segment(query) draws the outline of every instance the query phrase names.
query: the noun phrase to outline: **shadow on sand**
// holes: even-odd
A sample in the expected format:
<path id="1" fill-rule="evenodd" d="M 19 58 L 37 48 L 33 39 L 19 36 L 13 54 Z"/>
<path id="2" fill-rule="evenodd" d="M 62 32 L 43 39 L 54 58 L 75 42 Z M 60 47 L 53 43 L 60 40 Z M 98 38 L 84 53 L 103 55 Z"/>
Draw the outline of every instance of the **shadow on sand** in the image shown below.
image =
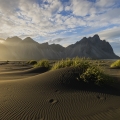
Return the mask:
<path id="1" fill-rule="evenodd" d="M 110 86 L 104 85 L 106 86 L 99 86 L 87 83 L 81 82 L 83 81 L 79 82 L 75 81 L 76 80 L 71 80 L 76 82 L 69 83 L 71 84 L 66 84 L 62 83 L 63 86 L 67 89 L 79 91 L 84 91 L 93 92 L 107 94 L 116 96 L 120 96 L 120 88 L 118 88 L 120 85 L 120 83 L 116 82 L 115 81 L 114 85 Z M 116 80 L 119 78 L 114 77 L 115 80 L 116 78 Z"/>

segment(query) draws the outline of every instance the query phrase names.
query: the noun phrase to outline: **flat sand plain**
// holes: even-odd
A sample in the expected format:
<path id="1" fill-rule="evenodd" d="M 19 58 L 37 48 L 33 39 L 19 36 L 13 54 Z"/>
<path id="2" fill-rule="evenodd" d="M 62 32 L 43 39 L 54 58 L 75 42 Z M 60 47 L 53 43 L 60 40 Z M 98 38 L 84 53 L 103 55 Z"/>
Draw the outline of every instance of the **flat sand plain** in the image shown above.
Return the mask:
<path id="1" fill-rule="evenodd" d="M 109 65 L 111 64 L 111 61 L 106 61 L 101 63 L 106 73 L 107 73 L 113 76 L 116 82 L 113 85 L 113 87 L 107 88 L 94 88 L 82 85 L 78 87 L 72 87 L 62 84 L 65 80 L 76 79 L 72 74 L 75 68 L 64 68 L 57 70 L 51 71 L 47 71 L 43 68 L 32 68 L 32 66 L 24 64 L 25 63 L 21 62 L 16 62 L 10 62 L 6 63 L 4 62 L 0 62 L 0 120 L 120 120 L 120 69 L 109 69 Z"/>

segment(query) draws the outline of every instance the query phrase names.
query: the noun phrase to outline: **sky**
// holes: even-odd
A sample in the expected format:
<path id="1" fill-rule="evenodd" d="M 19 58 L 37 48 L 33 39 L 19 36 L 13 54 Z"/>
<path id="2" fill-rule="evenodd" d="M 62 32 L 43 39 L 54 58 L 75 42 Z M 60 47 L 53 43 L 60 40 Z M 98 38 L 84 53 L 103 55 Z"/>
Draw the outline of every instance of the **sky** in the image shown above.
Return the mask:
<path id="1" fill-rule="evenodd" d="M 4 38 L 5 39 L 8 37 L 17 36 L 23 39 L 28 36 L 40 43 L 47 42 L 49 42 L 49 44 L 59 44 L 65 47 L 78 41 L 84 37 L 94 36 L 92 35 L 97 34 L 98 34 L 103 41 L 104 39 L 109 42 L 112 46 L 116 54 L 120 56 L 120 0 L 0 0 L 0 38 Z"/>

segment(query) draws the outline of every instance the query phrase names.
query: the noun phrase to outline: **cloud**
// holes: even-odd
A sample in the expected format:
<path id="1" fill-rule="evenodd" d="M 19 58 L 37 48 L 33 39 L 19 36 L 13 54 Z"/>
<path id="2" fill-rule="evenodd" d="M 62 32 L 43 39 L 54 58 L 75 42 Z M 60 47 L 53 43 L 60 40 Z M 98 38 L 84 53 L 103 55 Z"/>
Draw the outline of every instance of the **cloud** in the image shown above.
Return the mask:
<path id="1" fill-rule="evenodd" d="M 15 10 L 16 10 L 19 4 L 19 1 L 18 3 L 19 0 L 18 1 L 16 0 L 11 0 L 13 1 L 9 0 L 0 0 L 0 12 L 3 13 L 11 15 L 15 14 Z"/>
<path id="2" fill-rule="evenodd" d="M 108 28 L 108 29 L 97 32 L 94 32 L 90 34 L 84 34 L 77 37 L 80 39 L 84 37 L 84 36 L 88 37 L 93 36 L 96 34 L 98 34 L 99 35 L 101 40 L 106 40 L 111 43 L 114 42 L 118 42 L 119 44 L 120 40 L 120 35 L 119 30 L 120 32 L 120 27 L 114 27 L 112 28 Z M 91 29 L 90 29 L 91 31 L 93 30 Z"/>
<path id="3" fill-rule="evenodd" d="M 93 0 L 68 0 L 64 2 L 60 2 L 63 0 L 15 0 L 9 1 L 11 0 L 0 0 L 0 24 L 1 22 L 0 31 L 0 37 L 5 38 L 13 36 L 18 36 L 22 38 L 29 36 L 33 38 L 38 38 L 44 40 L 52 40 L 49 42 L 54 43 L 58 43 L 66 45 L 73 43 L 74 43 L 79 39 L 75 37 L 81 36 L 85 36 L 89 35 L 93 33 L 100 33 L 101 38 L 116 41 L 118 40 L 119 35 L 118 31 L 120 31 L 119 27 L 115 28 L 114 26 L 120 26 L 119 19 L 120 21 L 120 14 L 119 16 L 120 7 L 117 6 L 120 5 L 119 0 L 95 0 L 92 2 Z M 73 37 L 71 37 L 71 34 L 73 34 Z M 70 37 L 72 38 L 67 38 Z M 63 39 L 66 38 L 68 39 Z"/>
<path id="4" fill-rule="evenodd" d="M 92 7 L 92 2 L 90 2 L 86 0 L 73 0 L 75 1 L 71 0 L 71 5 L 70 6 L 72 11 L 74 15 L 79 16 L 84 16 L 88 15 L 90 10 Z"/>
<path id="5" fill-rule="evenodd" d="M 5 38 L 13 36 L 17 36 L 23 38 L 29 36 L 36 39 L 39 42 L 49 41 L 49 43 L 58 43 L 64 46 L 74 43 L 79 40 L 83 37 L 93 36 L 95 34 L 99 34 L 101 39 L 105 39 L 110 42 L 111 42 L 111 44 L 114 42 L 119 43 L 120 37 L 119 33 L 120 29 L 120 13 L 119 15 L 120 7 L 120 1 L 118 0 L 0 0 L 0 32 L 0 36 L 1 38 Z M 119 50 L 118 46 L 117 48 L 117 52 Z M 112 46 L 115 47 L 115 45 Z"/>
<path id="6" fill-rule="evenodd" d="M 96 0 L 96 6 L 101 7 L 109 7 L 114 5 L 118 3 L 116 2 L 119 2 L 119 0 Z"/>
<path id="7" fill-rule="evenodd" d="M 119 30 L 120 32 L 120 27 L 115 27 L 113 28 L 112 28 L 102 31 L 98 33 L 102 39 L 105 39 L 111 42 L 115 41 L 114 42 L 116 41 L 117 43 L 120 39 L 120 34 Z M 118 38 L 119 38 L 119 39 L 118 40 Z"/>
<path id="8" fill-rule="evenodd" d="M 109 10 L 110 8 L 111 6 L 111 8 L 117 6 L 119 2 L 119 0 L 94 0 L 96 1 L 88 0 L 70 0 L 70 5 L 65 7 L 65 10 L 68 11 L 72 11 L 72 13 L 76 16 L 84 16 L 82 17 L 86 16 L 100 13 L 103 13 Z"/>
<path id="9" fill-rule="evenodd" d="M 66 38 L 58 38 L 56 39 L 47 41 L 50 43 L 58 43 L 62 41 L 66 40 Z"/>

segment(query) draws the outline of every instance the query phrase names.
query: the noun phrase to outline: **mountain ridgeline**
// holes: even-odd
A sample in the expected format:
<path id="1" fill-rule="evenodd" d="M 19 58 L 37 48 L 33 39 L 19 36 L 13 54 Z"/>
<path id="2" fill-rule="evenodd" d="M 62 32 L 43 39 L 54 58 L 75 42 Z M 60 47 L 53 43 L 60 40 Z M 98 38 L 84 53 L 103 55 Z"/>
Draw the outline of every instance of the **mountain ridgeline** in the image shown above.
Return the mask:
<path id="1" fill-rule="evenodd" d="M 29 60 L 33 59 L 37 60 L 42 59 L 60 59 L 69 57 L 72 58 L 77 56 L 79 57 L 83 57 L 95 59 L 116 59 L 120 58 L 116 55 L 115 54 L 110 44 L 104 40 L 100 40 L 99 36 L 97 35 L 93 35 L 95 36 L 87 38 L 85 37 L 79 41 L 74 44 L 70 45 L 69 46 L 65 48 L 58 44 L 52 44 L 50 45 L 47 43 L 40 44 L 29 37 L 28 37 L 23 40 L 18 37 L 7 38 L 4 43 L 0 43 L 0 60 Z"/>

